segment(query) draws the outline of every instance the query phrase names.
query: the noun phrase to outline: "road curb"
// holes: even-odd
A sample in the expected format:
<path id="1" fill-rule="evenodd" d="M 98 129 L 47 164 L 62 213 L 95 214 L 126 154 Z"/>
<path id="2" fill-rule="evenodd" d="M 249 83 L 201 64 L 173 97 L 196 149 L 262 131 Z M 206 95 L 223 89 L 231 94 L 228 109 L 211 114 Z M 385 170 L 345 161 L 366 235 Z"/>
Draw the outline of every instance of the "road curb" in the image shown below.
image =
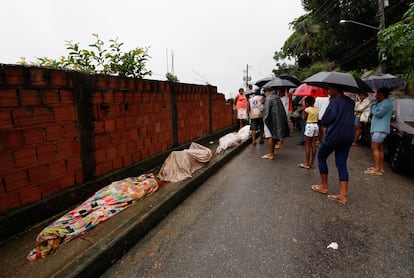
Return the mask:
<path id="1" fill-rule="evenodd" d="M 233 148 L 227 149 L 224 153 L 215 155 L 212 160 L 206 166 L 195 172 L 192 178 L 182 182 L 173 192 L 168 192 L 159 198 L 157 203 L 149 210 L 143 214 L 132 217 L 120 226 L 116 227 L 113 232 L 102 237 L 88 249 L 83 252 L 55 273 L 52 277 L 95 277 L 103 273 L 107 269 L 141 239 L 171 211 L 181 203 L 189 196 L 211 176 L 221 168 L 244 148 L 250 144 L 251 139 L 249 138 Z"/>

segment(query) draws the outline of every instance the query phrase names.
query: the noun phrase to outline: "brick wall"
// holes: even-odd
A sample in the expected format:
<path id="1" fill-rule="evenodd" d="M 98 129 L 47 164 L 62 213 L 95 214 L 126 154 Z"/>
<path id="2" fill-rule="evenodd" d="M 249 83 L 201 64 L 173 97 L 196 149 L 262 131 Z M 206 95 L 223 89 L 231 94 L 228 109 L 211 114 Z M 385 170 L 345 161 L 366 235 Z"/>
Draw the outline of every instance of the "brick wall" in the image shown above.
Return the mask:
<path id="1" fill-rule="evenodd" d="M 69 187 L 77 186 L 118 169 L 131 165 L 156 154 L 235 124 L 232 103 L 226 102 L 223 94 L 219 94 L 216 87 L 100 75 L 88 75 L 75 72 L 11 65 L 0 64 L 0 214 L 35 202 Z"/>

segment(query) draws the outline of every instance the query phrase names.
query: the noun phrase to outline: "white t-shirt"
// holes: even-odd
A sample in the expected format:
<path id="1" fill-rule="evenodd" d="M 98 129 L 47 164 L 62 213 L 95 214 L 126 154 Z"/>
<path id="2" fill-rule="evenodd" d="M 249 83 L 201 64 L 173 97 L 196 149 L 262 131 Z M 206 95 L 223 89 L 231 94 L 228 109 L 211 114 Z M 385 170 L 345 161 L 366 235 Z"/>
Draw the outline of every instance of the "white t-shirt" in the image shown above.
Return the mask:
<path id="1" fill-rule="evenodd" d="M 289 105 L 289 97 L 285 95 L 286 96 L 281 97 L 281 101 L 285 109 L 286 114 L 288 115 Z"/>
<path id="2" fill-rule="evenodd" d="M 249 99 L 249 115 L 251 119 L 260 118 L 264 117 L 263 116 L 262 114 L 263 108 L 263 97 L 259 95 L 255 95 Z"/>
<path id="3" fill-rule="evenodd" d="M 321 120 L 329 104 L 329 97 L 316 97 L 315 101 L 314 106 L 318 108 L 319 111 L 318 116 L 318 120 Z"/>

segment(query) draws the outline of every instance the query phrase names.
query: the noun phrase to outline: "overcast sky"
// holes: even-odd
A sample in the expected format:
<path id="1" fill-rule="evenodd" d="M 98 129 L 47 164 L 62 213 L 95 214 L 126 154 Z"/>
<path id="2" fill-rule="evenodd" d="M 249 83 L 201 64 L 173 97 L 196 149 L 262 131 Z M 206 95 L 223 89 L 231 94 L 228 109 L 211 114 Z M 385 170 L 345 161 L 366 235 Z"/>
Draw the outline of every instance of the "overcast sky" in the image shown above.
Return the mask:
<path id="1" fill-rule="evenodd" d="M 282 47 L 284 42 L 292 33 L 289 23 L 305 13 L 299 0 L 168 0 L 76 0 L 68 1 L 46 0 L 1 0 L 0 33 L 0 63 L 15 64 L 24 56 L 29 61 L 35 61 L 36 57 L 47 57 L 55 59 L 67 54 L 65 40 L 79 42 L 82 49 L 88 48 L 88 45 L 96 40 L 91 34 L 96 32 L 105 43 L 110 39 L 118 38 L 118 42 L 124 42 L 123 50 L 128 51 L 136 47 L 150 47 L 149 52 L 151 58 L 147 66 L 153 73 L 150 79 L 165 80 L 165 74 L 172 64 L 171 53 L 174 57 L 174 72 L 180 81 L 186 83 L 204 84 L 208 83 L 218 87 L 218 91 L 225 94 L 227 98 L 235 96 L 239 87 L 244 87 L 243 79 L 247 67 L 253 83 L 257 80 L 270 75 L 275 65 L 273 54 Z"/>

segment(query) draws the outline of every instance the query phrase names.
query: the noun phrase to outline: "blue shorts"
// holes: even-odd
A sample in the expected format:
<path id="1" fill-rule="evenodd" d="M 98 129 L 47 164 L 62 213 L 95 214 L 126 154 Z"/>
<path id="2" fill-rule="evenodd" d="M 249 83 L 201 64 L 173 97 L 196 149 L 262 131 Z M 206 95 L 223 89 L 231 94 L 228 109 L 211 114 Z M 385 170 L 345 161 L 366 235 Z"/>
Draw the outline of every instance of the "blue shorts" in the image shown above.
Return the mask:
<path id="1" fill-rule="evenodd" d="M 371 142 L 379 143 L 379 144 L 384 142 L 385 139 L 387 135 L 386 133 L 378 132 L 374 132 L 376 133 L 371 133 Z"/>
<path id="2" fill-rule="evenodd" d="M 355 117 L 354 125 L 361 125 L 360 117 Z"/>

